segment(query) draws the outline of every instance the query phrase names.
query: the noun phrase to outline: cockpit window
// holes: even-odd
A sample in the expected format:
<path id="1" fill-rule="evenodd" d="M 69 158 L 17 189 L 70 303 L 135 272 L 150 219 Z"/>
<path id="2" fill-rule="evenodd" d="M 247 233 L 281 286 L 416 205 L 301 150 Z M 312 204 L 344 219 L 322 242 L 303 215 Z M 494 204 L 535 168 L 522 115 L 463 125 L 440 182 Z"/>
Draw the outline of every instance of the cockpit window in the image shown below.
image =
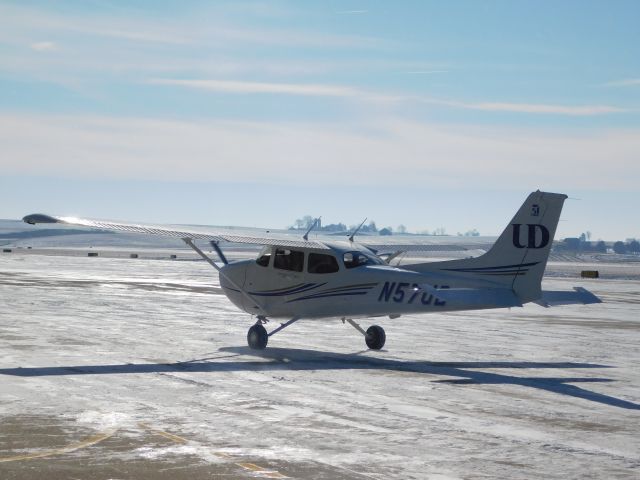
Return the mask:
<path id="1" fill-rule="evenodd" d="M 308 273 L 321 274 L 334 273 L 339 271 L 339 267 L 338 263 L 336 259 L 333 255 L 322 254 L 318 253 L 310 253 L 308 259 L 308 265 L 307 269 Z"/>
<path id="2" fill-rule="evenodd" d="M 351 252 L 346 252 L 343 257 L 343 261 L 346 268 L 349 269 L 365 265 L 380 265 L 385 263 L 378 258 L 372 255 L 367 254 L 363 252 L 357 251 L 353 251 Z"/>
<path id="3" fill-rule="evenodd" d="M 304 258 L 304 252 L 286 249 L 279 249 L 281 248 L 275 250 L 274 268 L 279 269 L 299 272 L 303 272 Z"/>
<path id="4" fill-rule="evenodd" d="M 269 246 L 265 246 L 261 251 L 256 261 L 257 264 L 263 267 L 267 267 L 269 264 L 271 256 L 271 247 Z"/>

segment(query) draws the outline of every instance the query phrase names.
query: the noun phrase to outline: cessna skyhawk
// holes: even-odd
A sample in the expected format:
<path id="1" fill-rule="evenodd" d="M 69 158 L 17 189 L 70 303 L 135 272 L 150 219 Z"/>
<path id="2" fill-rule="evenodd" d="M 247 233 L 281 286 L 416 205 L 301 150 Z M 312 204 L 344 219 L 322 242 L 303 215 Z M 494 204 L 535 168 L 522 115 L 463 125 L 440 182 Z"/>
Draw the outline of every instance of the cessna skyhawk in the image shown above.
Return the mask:
<path id="1" fill-rule="evenodd" d="M 572 291 L 542 291 L 541 282 L 566 195 L 536 191 L 530 194 L 507 227 L 487 252 L 474 258 L 393 266 L 389 262 L 392 257 L 404 251 L 426 249 L 424 244 L 403 245 L 378 237 L 361 237 L 356 241 L 355 232 L 343 241 L 336 241 L 336 237 L 315 237 L 309 241 L 309 230 L 302 238 L 267 232 L 260 235 L 240 235 L 236 232 L 214 228 L 204 231 L 34 214 L 24 217 L 24 221 L 31 224 L 58 223 L 106 230 L 179 237 L 218 271 L 222 289 L 231 302 L 258 319 L 247 334 L 248 345 L 254 349 L 265 349 L 269 337 L 301 319 L 342 319 L 362 333 L 369 348 L 379 350 L 384 346 L 386 337 L 382 327 L 373 324 L 365 331 L 353 319 L 379 317 L 396 318 L 404 314 L 431 313 L 466 310 L 519 307 L 530 301 L 546 307 L 555 305 L 599 303 L 600 299 L 583 288 L 576 288 Z M 220 247 L 220 241 L 264 246 L 256 260 L 228 262 Z M 219 256 L 221 267 L 195 244 L 197 240 L 209 241 Z M 283 319 L 284 323 L 268 333 L 264 326 L 269 319 Z"/>

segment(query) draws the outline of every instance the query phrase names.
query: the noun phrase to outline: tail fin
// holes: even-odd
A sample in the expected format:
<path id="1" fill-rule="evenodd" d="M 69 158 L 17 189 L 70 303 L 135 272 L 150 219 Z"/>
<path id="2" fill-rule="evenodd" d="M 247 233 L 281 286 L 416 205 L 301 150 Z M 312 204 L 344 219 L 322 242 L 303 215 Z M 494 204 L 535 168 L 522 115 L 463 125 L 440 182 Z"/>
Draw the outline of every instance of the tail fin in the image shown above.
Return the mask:
<path id="1" fill-rule="evenodd" d="M 538 300 L 542 297 L 541 282 L 566 195 L 536 191 L 530 194 L 506 228 L 489 251 L 482 256 L 470 259 L 433 263 L 428 268 L 432 271 L 436 269 L 444 273 L 453 274 L 468 285 L 480 281 L 485 283 L 490 282 L 503 288 L 511 288 L 523 303 Z"/>
<path id="2" fill-rule="evenodd" d="M 546 266 L 566 195 L 536 191 L 530 194 L 507 227 L 490 250 L 484 256 L 477 258 L 488 266 L 507 266 L 505 271 L 513 273 L 512 280 L 512 289 L 524 303 L 541 298 L 541 282 Z M 509 278 L 508 273 L 505 278 Z"/>

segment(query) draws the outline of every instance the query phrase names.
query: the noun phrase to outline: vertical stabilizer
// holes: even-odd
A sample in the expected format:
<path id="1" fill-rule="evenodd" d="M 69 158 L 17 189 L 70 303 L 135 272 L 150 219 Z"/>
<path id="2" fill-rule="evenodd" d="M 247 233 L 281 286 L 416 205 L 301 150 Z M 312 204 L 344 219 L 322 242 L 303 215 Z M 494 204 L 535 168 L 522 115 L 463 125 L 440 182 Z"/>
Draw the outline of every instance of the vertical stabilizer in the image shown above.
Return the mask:
<path id="1" fill-rule="evenodd" d="M 531 193 L 491 249 L 484 255 L 477 259 L 488 265 L 507 266 L 505 278 L 509 278 L 509 273 L 513 273 L 512 282 L 512 287 L 514 291 L 523 302 L 535 300 L 541 297 L 541 281 L 548 259 L 566 195 L 560 194 L 536 191 Z"/>
<path id="2" fill-rule="evenodd" d="M 485 284 L 490 284 L 500 288 L 511 288 L 523 303 L 538 300 L 542 297 L 541 282 L 547 262 L 566 195 L 536 191 L 530 194 L 493 246 L 486 254 L 475 258 L 406 266 L 406 268 L 424 273 L 438 271 L 452 276 L 450 283 L 473 288 Z"/>

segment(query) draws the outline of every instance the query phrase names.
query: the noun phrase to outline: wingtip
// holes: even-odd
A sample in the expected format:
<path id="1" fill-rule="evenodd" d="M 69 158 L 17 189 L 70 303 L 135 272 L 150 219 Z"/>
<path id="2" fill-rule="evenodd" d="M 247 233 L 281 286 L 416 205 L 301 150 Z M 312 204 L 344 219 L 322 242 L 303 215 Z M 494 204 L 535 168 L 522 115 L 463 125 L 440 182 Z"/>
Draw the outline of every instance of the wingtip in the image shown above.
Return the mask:
<path id="1" fill-rule="evenodd" d="M 58 223 L 57 219 L 51 216 L 43 214 L 35 213 L 37 214 L 32 214 L 25 216 L 22 220 L 26 223 L 33 225 L 44 223 Z"/>

